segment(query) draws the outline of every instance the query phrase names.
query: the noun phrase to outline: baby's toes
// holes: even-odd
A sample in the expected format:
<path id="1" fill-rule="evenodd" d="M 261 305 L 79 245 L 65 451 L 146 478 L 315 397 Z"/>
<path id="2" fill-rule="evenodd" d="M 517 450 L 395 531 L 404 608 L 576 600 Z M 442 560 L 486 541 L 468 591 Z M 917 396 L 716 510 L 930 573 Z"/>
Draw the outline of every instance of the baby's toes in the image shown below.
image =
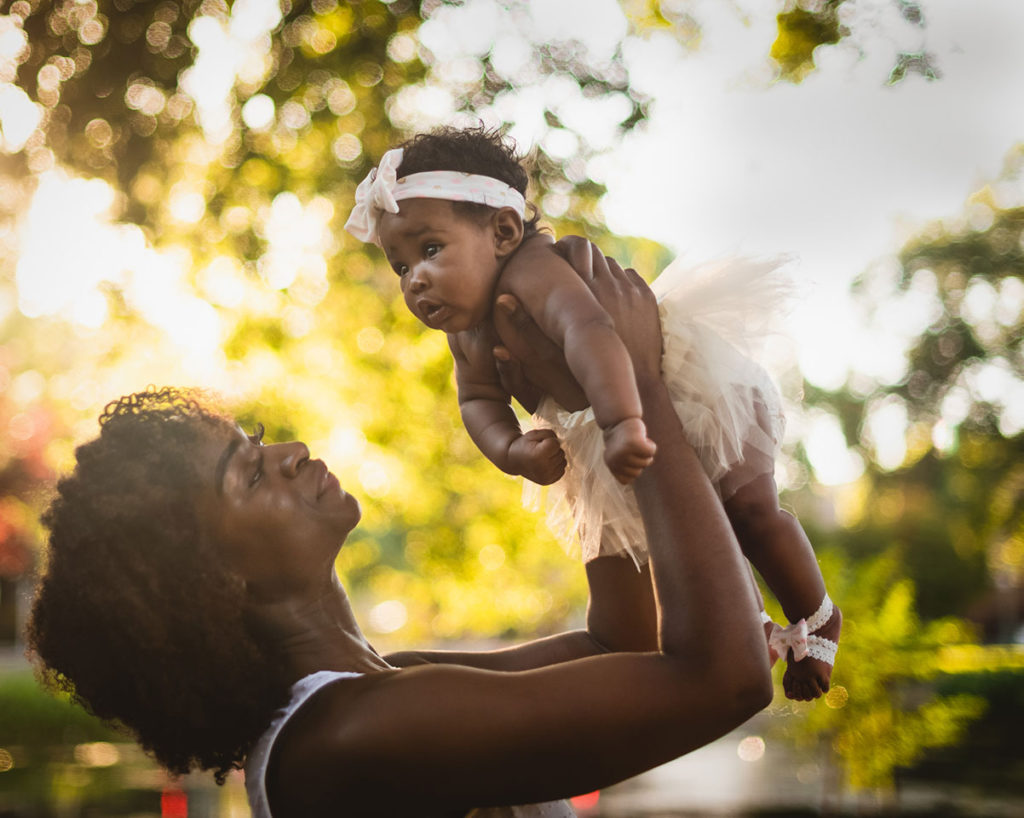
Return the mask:
<path id="1" fill-rule="evenodd" d="M 791 678 L 789 686 L 787 689 L 784 680 L 784 686 L 788 698 L 799 701 L 809 701 L 817 697 L 813 691 L 817 688 L 806 680 Z"/>

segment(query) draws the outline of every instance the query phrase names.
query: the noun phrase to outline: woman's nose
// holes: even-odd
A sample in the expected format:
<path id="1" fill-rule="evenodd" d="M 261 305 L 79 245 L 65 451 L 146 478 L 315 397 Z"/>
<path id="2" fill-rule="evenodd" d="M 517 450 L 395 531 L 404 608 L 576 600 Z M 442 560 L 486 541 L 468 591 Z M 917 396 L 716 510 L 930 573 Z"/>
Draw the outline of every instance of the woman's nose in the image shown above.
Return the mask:
<path id="1" fill-rule="evenodd" d="M 281 448 L 280 468 L 283 475 L 290 477 L 294 477 L 305 462 L 309 460 L 310 454 L 308 447 L 302 441 L 293 441 L 293 442 L 278 444 Z"/>

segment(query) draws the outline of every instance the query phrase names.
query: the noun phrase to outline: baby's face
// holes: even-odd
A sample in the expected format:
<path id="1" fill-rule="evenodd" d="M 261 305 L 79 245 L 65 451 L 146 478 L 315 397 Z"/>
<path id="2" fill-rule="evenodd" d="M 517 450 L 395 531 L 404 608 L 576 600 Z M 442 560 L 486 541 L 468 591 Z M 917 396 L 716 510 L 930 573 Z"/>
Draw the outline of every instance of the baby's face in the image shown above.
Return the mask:
<path id="1" fill-rule="evenodd" d="M 490 314 L 494 291 L 501 269 L 501 261 L 491 220 L 480 222 L 456 213 L 450 201 L 437 199 L 408 199 L 400 201 L 399 214 L 384 213 L 379 223 L 380 242 L 390 264 L 398 275 L 406 303 L 414 315 L 430 328 L 455 333 L 470 329 L 481 323 Z"/>

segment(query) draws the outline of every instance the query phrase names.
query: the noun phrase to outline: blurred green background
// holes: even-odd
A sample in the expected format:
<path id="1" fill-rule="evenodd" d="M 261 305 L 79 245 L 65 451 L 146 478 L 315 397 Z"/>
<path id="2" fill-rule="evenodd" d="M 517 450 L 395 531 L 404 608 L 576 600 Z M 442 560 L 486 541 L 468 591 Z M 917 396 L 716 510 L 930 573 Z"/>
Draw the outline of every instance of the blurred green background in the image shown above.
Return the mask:
<path id="1" fill-rule="evenodd" d="M 669 37 L 685 50 L 700 48 L 701 3 L 622 0 L 623 41 L 600 59 L 571 36 L 556 41 L 521 38 L 515 68 L 491 46 L 458 61 L 438 59 L 421 39 L 421 27 L 484 4 L 433 0 L 272 2 L 208 0 L 15 0 L 0 10 L 0 723 L 0 815 L 247 815 L 237 779 L 221 790 L 201 779 L 172 782 L 118 734 L 39 690 L 23 658 L 19 632 L 43 558 L 38 513 L 107 399 L 155 383 L 190 383 L 218 390 L 247 422 L 264 422 L 270 441 L 301 437 L 362 500 L 365 518 L 337 562 L 370 637 L 383 649 L 532 637 L 579 624 L 586 593 L 581 570 L 555 543 L 538 515 L 520 507 L 521 484 L 495 471 L 473 447 L 459 421 L 445 338 L 415 324 L 382 257 L 341 231 L 356 185 L 384 150 L 428 122 L 432 100 L 446 99 L 448 120 L 515 125 L 515 101 L 557 78 L 566 97 L 602 102 L 620 138 L 644 126 L 656 101 L 634 88 L 622 45 Z M 793 362 L 778 373 L 786 396 L 809 412 L 832 417 L 864 469 L 841 487 L 823 485 L 799 436 L 786 445 L 784 499 L 813 537 L 832 595 L 845 611 L 843 640 L 832 691 L 822 702 L 797 706 L 778 696 L 760 729 L 769 742 L 811 753 L 833 801 L 794 809 L 841 810 L 846 795 L 863 811 L 912 808 L 899 797 L 906 785 L 976 788 L 1011 799 L 1024 790 L 1024 757 L 1015 730 L 1024 720 L 1024 437 L 1020 415 L 1024 318 L 1024 209 L 998 192 L 1019 179 L 1024 153 L 1012 150 L 1000 177 L 986 180 L 959 212 L 906 236 L 890 264 L 871 266 L 853 284 L 852 301 L 869 317 L 914 300 L 928 317 L 907 341 L 902 372 L 886 380 L 853 373 L 835 390 L 807 381 Z M 595 144 L 553 104 L 539 104 L 545 138 L 532 147 L 532 196 L 557 234 L 583 233 L 651 279 L 672 254 L 651 239 L 609 235 L 600 206 L 606 190 L 588 169 L 613 150 Z M 798 94 L 822 54 L 851 36 L 840 1 L 772 3 L 773 34 L 758 46 L 774 77 Z M 880 83 L 942 82 L 941 69 L 924 53 L 900 53 Z M 893 410 L 903 419 L 903 454 L 893 463 L 866 429 Z M 521 16 L 531 4 L 509 0 L 497 5 Z M 893 0 L 907 20 L 919 5 Z M 569 158 L 550 147 L 571 136 Z"/>

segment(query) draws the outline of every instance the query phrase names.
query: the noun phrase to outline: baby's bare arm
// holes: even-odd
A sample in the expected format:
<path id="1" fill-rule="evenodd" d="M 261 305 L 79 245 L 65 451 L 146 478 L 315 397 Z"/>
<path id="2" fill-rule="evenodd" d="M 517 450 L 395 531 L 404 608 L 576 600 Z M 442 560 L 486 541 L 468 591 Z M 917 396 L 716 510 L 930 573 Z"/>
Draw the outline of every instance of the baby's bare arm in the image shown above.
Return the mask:
<path id="1" fill-rule="evenodd" d="M 523 433 L 510 403 L 510 395 L 501 385 L 490 344 L 483 345 L 476 355 L 471 345 L 468 351 L 458 336 L 448 335 L 449 345 L 454 359 L 460 411 L 465 427 L 476 445 L 487 458 L 505 473 L 522 476 L 541 485 L 547 485 L 560 479 L 565 470 L 565 457 L 552 430 L 533 430 Z"/>
<path id="2" fill-rule="evenodd" d="M 597 422 L 606 434 L 606 463 L 621 482 L 631 482 L 654 455 L 654 446 L 647 437 L 641 418 L 641 406 L 631 361 L 610 317 L 575 270 L 545 241 L 526 242 L 509 262 L 502 276 L 502 286 L 517 298 L 544 334 L 561 346 L 568 366 L 587 396 Z"/>

